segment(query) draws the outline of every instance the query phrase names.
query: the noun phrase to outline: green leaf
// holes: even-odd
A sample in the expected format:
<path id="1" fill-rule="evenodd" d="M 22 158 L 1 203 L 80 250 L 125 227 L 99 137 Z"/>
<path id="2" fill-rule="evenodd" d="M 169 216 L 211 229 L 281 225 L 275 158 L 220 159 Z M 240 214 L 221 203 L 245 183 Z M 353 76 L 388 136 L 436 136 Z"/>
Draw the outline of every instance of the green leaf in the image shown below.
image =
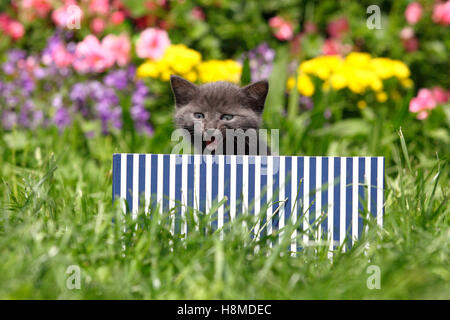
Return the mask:
<path id="1" fill-rule="evenodd" d="M 360 135 L 369 135 L 370 131 L 370 127 L 366 121 L 359 119 L 347 119 L 331 125 L 325 128 L 315 130 L 310 133 L 314 136 L 323 136 L 329 134 L 338 137 L 350 137 Z"/>
<path id="2" fill-rule="evenodd" d="M 249 60 L 247 56 L 244 61 L 241 78 L 241 85 L 244 85 L 242 86 L 249 84 L 251 81 L 251 73 L 250 71 Z"/>

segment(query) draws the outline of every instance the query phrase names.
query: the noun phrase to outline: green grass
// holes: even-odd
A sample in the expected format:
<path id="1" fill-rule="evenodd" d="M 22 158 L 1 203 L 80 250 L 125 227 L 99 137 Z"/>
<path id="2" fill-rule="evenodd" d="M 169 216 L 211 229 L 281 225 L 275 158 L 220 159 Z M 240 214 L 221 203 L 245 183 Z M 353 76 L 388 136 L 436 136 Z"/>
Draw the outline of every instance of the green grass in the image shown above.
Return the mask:
<path id="1" fill-rule="evenodd" d="M 73 128 L 60 135 L 56 130 L 49 129 L 33 132 L 0 133 L 1 198 L 0 209 L 0 299 L 92 299 L 96 298 L 131 299 L 363 299 L 450 298 L 450 272 L 448 267 L 450 242 L 447 159 L 420 160 L 408 153 L 402 134 L 390 143 L 386 173 L 386 211 L 383 230 L 372 225 L 369 233 L 347 253 L 336 251 L 331 261 L 324 248 L 307 248 L 295 258 L 283 253 L 287 242 L 270 249 L 263 242 L 252 241 L 239 221 L 220 239 L 219 233 L 193 233 L 185 240 L 172 236 L 167 226 L 167 214 L 152 214 L 152 219 L 147 219 L 141 214 L 137 220 L 123 217 L 118 207 L 111 204 L 111 156 L 113 152 L 124 151 L 127 144 L 125 138 L 99 137 L 86 140 Z M 81 290 L 66 289 L 67 269 L 71 264 L 81 267 Z M 375 264 L 381 269 L 381 290 L 367 289 L 367 267 Z M 163 152 L 142 138 L 140 152 Z M 210 216 L 204 216 L 201 223 L 207 223 Z M 255 221 L 248 217 L 247 223 L 250 227 Z M 284 235 L 289 236 L 290 226 Z M 255 254 L 256 245 L 261 249 Z"/>
<path id="2" fill-rule="evenodd" d="M 270 81 L 270 89 L 264 114 L 265 128 L 280 128 L 279 151 L 282 155 L 384 156 L 386 160 L 385 212 L 383 229 L 379 229 L 369 220 L 370 230 L 348 253 L 337 249 L 330 260 L 325 247 L 305 248 L 296 258 L 284 253 L 294 226 L 286 226 L 284 242 L 269 249 L 263 237 L 260 242 L 252 241 L 240 220 L 229 226 L 223 237 L 207 228 L 207 233 L 191 233 L 187 239 L 172 236 L 168 228 L 169 213 L 158 214 L 156 209 L 149 220 L 141 213 L 136 221 L 122 215 L 118 205 L 113 205 L 111 199 L 112 154 L 117 152 L 170 153 L 173 144 L 168 143 L 172 128 L 170 106 L 161 105 L 151 113 L 156 134 L 150 139 L 135 134 L 131 123 L 125 121 L 125 129 L 119 134 L 86 138 L 79 123 L 60 133 L 53 127 L 33 131 L 0 132 L 0 299 L 92 299 L 96 298 L 137 299 L 407 299 L 450 299 L 450 211 L 448 206 L 450 123 L 450 105 L 435 109 L 426 121 L 417 121 L 407 110 L 412 91 L 400 100 L 382 105 L 370 105 L 362 111 L 354 110 L 354 97 L 338 96 L 334 93 L 315 92 L 314 109 L 300 112 L 295 94 L 286 99 L 284 81 L 288 53 L 280 48 Z M 67 267 L 77 265 L 81 270 L 81 290 L 70 290 L 66 287 Z M 367 289 L 368 266 L 377 265 L 381 273 L 381 289 Z M 206 227 L 211 220 L 212 214 L 202 215 L 200 222 Z M 327 108 L 333 109 L 333 119 L 327 120 L 323 115 Z M 246 217 L 249 229 L 257 222 L 253 217 Z"/>

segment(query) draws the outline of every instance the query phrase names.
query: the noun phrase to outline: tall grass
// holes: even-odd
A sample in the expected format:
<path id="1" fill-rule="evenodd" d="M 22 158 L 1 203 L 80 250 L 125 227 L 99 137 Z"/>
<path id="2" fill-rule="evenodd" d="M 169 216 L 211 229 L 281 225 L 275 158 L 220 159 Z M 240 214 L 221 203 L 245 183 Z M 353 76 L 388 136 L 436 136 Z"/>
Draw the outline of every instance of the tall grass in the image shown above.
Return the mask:
<path id="1" fill-rule="evenodd" d="M 283 231 L 283 241 L 269 248 L 266 242 L 275 240 L 263 235 L 258 241 L 249 235 L 258 222 L 255 217 L 244 217 L 225 227 L 224 232 L 214 232 L 209 226 L 215 216 L 212 212 L 202 213 L 198 232 L 191 226 L 192 231 L 186 239 L 170 234 L 170 213 L 153 210 L 150 219 L 141 212 L 136 220 L 122 214 L 118 204 L 113 205 L 111 199 L 111 180 L 112 154 L 117 152 L 170 153 L 171 145 L 168 141 L 172 127 L 169 110 L 163 106 L 151 113 L 155 126 L 155 135 L 150 139 L 135 134 L 130 122 L 121 134 L 86 138 L 77 122 L 63 133 L 51 128 L 28 131 L 0 132 L 0 298 L 17 299 L 101 298 L 190 299 L 299 299 L 450 298 L 450 237 L 448 149 L 450 117 L 450 109 L 435 110 L 425 122 L 417 122 L 408 113 L 408 96 L 387 108 L 368 108 L 355 115 L 327 122 L 322 115 L 326 107 L 341 108 L 335 101 L 332 93 L 315 97 L 316 104 L 312 110 L 299 112 L 295 92 L 285 97 L 287 51 L 279 50 L 273 71 L 264 116 L 265 127 L 280 129 L 280 155 L 330 155 L 339 156 L 372 155 L 386 157 L 385 213 L 383 229 L 370 222 L 369 232 L 346 253 L 337 247 L 330 260 L 327 247 L 306 247 L 296 256 L 289 255 L 287 249 L 294 226 L 288 224 Z M 81 290 L 69 290 L 65 284 L 69 276 L 66 271 L 72 264 L 81 268 Z M 368 289 L 368 266 L 377 265 L 381 272 L 381 289 Z"/>
<path id="2" fill-rule="evenodd" d="M 81 298 L 210 299 L 214 298 L 243 299 L 297 299 L 450 298 L 450 274 L 448 269 L 450 236 L 448 200 L 448 174 L 447 161 L 436 158 L 431 169 L 421 167 L 420 163 L 410 160 L 402 134 L 391 146 L 393 161 L 387 166 L 386 195 L 386 213 L 382 230 L 372 225 L 367 235 L 347 252 L 336 250 L 331 260 L 325 247 L 307 247 L 295 257 L 285 254 L 293 227 L 288 225 L 284 233 L 284 242 L 269 249 L 265 236 L 258 241 L 249 238 L 249 229 L 257 222 L 251 217 L 246 217 L 247 228 L 238 220 L 222 235 L 207 228 L 214 215 L 203 215 L 200 222 L 206 232 L 193 232 L 185 239 L 172 235 L 167 220 L 170 214 L 153 212 L 150 220 L 141 212 L 136 220 L 122 214 L 119 206 L 111 204 L 111 154 L 119 148 L 111 138 L 77 139 L 75 129 L 62 135 L 55 131 L 38 131 L 33 134 L 22 132 L 2 134 L 0 158 L 2 170 L 0 232 L 0 249 L 2 260 L 0 267 L 0 298 L 16 299 L 31 298 Z M 67 269 L 71 264 L 81 267 L 81 290 L 70 290 L 66 287 Z M 381 290 L 367 288 L 368 270 L 369 265 L 378 265 L 381 271 Z"/>

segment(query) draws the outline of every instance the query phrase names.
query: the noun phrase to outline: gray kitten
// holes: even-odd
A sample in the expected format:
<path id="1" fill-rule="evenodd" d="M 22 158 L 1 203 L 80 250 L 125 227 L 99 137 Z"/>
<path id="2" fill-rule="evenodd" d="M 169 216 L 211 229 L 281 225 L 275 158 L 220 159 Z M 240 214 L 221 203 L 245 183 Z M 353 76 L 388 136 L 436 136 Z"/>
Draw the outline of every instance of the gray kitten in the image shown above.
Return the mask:
<path id="1" fill-rule="evenodd" d="M 175 111 L 174 120 L 176 127 L 187 130 L 197 153 L 224 154 L 254 154 L 270 154 L 266 144 L 259 136 L 258 130 L 261 123 L 265 100 L 268 92 L 268 84 L 266 80 L 259 81 L 241 88 L 234 84 L 222 81 L 196 85 L 178 76 L 172 75 L 170 79 L 172 89 L 175 99 Z"/>

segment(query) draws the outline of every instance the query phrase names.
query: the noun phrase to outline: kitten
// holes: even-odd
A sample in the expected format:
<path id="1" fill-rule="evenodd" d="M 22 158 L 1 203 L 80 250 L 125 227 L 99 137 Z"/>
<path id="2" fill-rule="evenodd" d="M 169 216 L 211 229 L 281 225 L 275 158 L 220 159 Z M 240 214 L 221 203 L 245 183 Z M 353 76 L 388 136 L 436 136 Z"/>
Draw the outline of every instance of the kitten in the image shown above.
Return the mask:
<path id="1" fill-rule="evenodd" d="M 271 154 L 263 139 L 259 138 L 258 130 L 261 123 L 264 105 L 268 90 L 268 84 L 266 80 L 256 82 L 241 88 L 234 84 L 222 81 L 203 84 L 198 86 L 178 76 L 172 75 L 170 79 L 172 89 L 175 99 L 175 109 L 174 121 L 177 128 L 186 129 L 197 153 L 224 154 L 254 154 Z"/>

